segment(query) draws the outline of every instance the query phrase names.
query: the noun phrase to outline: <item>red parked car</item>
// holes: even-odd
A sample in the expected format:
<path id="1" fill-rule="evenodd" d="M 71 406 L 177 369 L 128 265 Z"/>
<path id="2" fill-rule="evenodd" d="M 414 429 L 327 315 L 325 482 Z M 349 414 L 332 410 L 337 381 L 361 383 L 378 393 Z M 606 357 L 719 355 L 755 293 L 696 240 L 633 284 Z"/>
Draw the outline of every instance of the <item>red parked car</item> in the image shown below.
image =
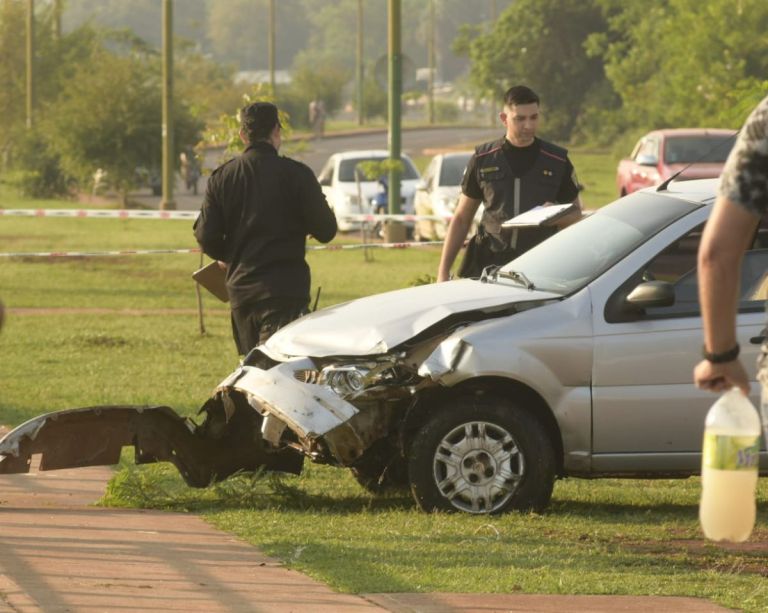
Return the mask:
<path id="1" fill-rule="evenodd" d="M 677 180 L 683 180 L 718 177 L 721 173 L 725 161 L 735 141 L 736 131 L 724 129 L 690 128 L 692 129 L 665 129 L 652 131 L 641 138 L 634 148 L 631 157 L 620 161 L 617 171 L 617 185 L 620 197 L 643 188 L 658 185 L 679 171 L 684 170 Z"/>

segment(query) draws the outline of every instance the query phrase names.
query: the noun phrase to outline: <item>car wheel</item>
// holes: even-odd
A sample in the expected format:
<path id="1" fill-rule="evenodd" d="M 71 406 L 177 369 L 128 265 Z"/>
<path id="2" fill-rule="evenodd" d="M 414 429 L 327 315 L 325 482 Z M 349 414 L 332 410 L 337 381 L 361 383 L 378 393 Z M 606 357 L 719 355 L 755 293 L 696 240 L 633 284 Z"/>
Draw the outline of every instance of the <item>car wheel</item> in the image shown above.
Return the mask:
<path id="1" fill-rule="evenodd" d="M 467 397 L 461 398 L 442 408 L 418 431 L 409 448 L 408 472 L 412 495 L 423 511 L 459 511 L 477 514 L 503 513 L 512 509 L 542 511 L 550 502 L 555 476 L 555 456 L 552 444 L 542 424 L 534 416 L 511 401 L 498 397 Z"/>

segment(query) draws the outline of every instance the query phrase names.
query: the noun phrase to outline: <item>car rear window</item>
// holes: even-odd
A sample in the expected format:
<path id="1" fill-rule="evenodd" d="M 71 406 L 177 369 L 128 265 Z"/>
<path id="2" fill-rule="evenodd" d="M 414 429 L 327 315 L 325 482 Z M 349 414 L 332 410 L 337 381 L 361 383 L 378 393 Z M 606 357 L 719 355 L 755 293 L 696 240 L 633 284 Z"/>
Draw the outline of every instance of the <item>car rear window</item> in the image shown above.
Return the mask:
<path id="1" fill-rule="evenodd" d="M 380 162 L 386 159 L 385 157 L 365 157 L 361 158 L 353 158 L 342 160 L 339 165 L 339 182 L 353 182 L 356 180 L 355 175 L 355 169 L 358 164 L 366 162 Z M 402 179 L 406 180 L 419 178 L 418 172 L 409 158 L 402 158 L 403 170 Z M 361 174 L 361 180 L 376 180 L 374 179 L 367 179 L 364 174 Z"/>
<path id="2" fill-rule="evenodd" d="M 463 177 L 470 155 L 465 156 L 454 156 L 444 158 L 441 166 L 439 182 L 439 186 L 457 186 L 461 185 Z"/>
<path id="3" fill-rule="evenodd" d="M 734 144 L 736 135 L 713 135 L 666 137 L 664 147 L 664 158 L 667 163 L 724 163 Z"/>

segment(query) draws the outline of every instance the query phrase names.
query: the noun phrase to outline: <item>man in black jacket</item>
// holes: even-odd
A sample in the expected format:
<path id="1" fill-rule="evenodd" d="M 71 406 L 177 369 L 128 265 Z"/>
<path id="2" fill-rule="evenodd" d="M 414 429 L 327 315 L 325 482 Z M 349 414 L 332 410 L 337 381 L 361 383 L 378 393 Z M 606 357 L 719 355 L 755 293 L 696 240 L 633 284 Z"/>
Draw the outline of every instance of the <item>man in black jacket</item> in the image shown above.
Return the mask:
<path id="1" fill-rule="evenodd" d="M 311 169 L 300 162 L 277 155 L 282 139 L 277 106 L 267 102 L 256 102 L 242 109 L 240 136 L 246 148 L 242 154 L 217 168 L 209 178 L 204 202 L 194 226 L 195 237 L 205 253 L 226 267 L 226 284 L 230 300 L 234 339 L 241 356 L 265 341 L 279 328 L 307 312 L 310 298 L 310 270 L 305 260 L 306 238 L 308 234 L 324 243 L 331 241 L 337 232 L 336 220 Z"/>
<path id="2" fill-rule="evenodd" d="M 459 274 L 464 277 L 476 277 L 487 266 L 493 264 L 501 265 L 526 251 L 554 233 L 557 229 L 578 220 L 581 216 L 578 185 L 575 178 L 574 169 L 565 149 L 536 137 L 540 112 L 538 95 L 526 86 L 519 85 L 511 88 L 505 93 L 503 109 L 499 116 L 506 130 L 503 138 L 479 146 L 468 164 L 462 184 L 462 194 L 447 232 L 437 276 L 438 281 L 446 281 L 450 276 L 451 268 L 465 238 L 479 205 L 484 202 L 484 211 L 477 235 L 470 242 Z M 555 227 L 512 229 L 501 228 L 503 222 L 543 203 L 577 203 L 577 210 L 561 219 Z"/>

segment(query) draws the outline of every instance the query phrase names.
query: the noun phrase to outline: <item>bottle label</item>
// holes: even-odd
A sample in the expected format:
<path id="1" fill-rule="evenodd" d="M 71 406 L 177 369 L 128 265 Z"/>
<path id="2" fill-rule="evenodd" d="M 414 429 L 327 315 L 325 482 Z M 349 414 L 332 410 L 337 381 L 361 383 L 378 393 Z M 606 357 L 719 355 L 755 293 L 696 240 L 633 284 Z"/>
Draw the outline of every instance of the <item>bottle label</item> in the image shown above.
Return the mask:
<path id="1" fill-rule="evenodd" d="M 759 436 L 738 436 L 718 435 L 710 433 L 705 433 L 703 447 L 703 466 L 714 469 L 725 470 L 756 470 L 758 465 L 759 449 Z"/>

